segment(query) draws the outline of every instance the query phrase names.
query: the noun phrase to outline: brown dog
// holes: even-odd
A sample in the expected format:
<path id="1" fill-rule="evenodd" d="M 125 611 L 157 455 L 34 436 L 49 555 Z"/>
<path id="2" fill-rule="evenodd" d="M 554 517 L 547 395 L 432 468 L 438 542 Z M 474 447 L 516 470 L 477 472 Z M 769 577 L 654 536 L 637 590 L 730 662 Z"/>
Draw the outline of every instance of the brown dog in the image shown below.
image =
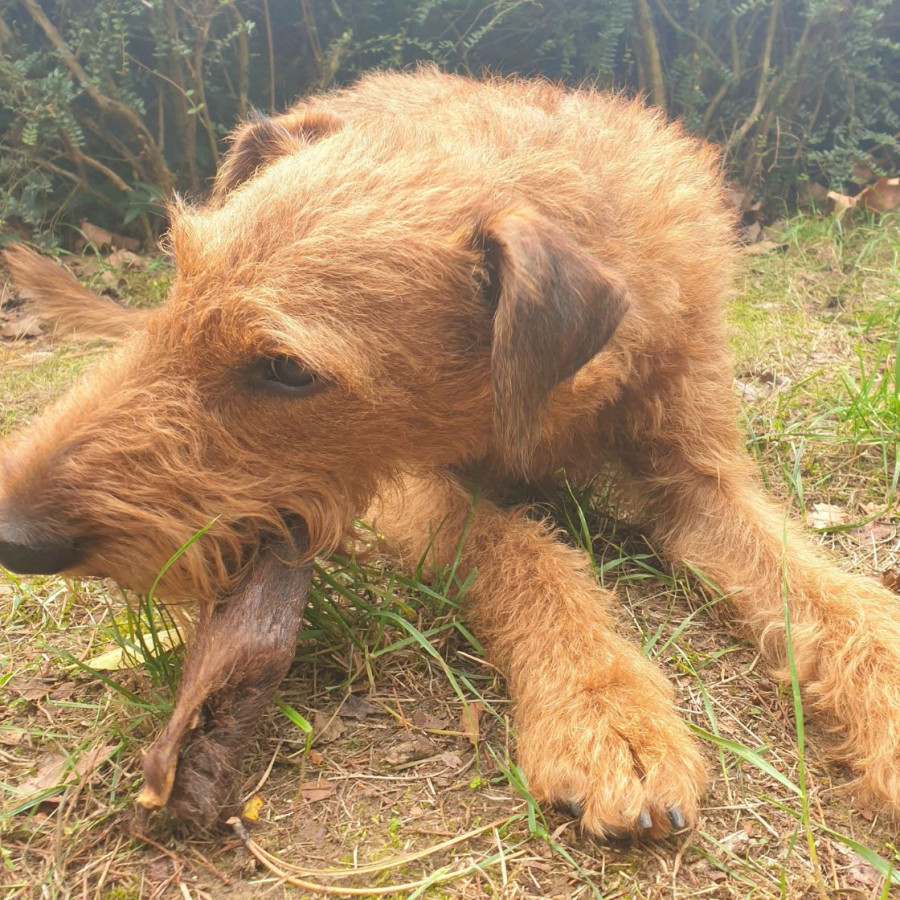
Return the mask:
<path id="1" fill-rule="evenodd" d="M 310 100 L 283 116 L 243 125 L 205 208 L 175 208 L 171 233 L 178 273 L 170 298 L 118 352 L 33 425 L 3 446 L 0 557 L 11 568 L 104 575 L 140 590 L 195 531 L 215 518 L 213 528 L 167 571 L 162 585 L 169 597 L 216 597 L 228 591 L 287 512 L 307 523 L 311 549 L 325 555 L 352 533 L 354 517 L 367 513 L 407 561 L 429 553 L 436 566 L 452 560 L 465 534 L 461 565 L 476 572 L 468 614 L 517 702 L 518 757 L 536 798 L 577 805 L 588 829 L 662 835 L 695 819 L 705 776 L 701 756 L 673 706 L 671 688 L 657 669 L 614 631 L 610 594 L 598 586 L 583 555 L 558 541 L 548 526 L 492 502 L 509 483 L 565 476 L 579 482 L 613 470 L 630 505 L 673 560 L 697 566 L 727 594 L 735 629 L 755 639 L 779 677 L 786 677 L 786 608 L 805 699 L 837 736 L 834 755 L 854 767 L 863 788 L 894 811 L 900 810 L 900 626 L 894 597 L 875 582 L 844 573 L 820 556 L 762 493 L 741 443 L 720 312 L 735 257 L 714 154 L 635 102 L 518 80 L 484 83 L 428 72 L 372 75 L 353 88 Z"/>

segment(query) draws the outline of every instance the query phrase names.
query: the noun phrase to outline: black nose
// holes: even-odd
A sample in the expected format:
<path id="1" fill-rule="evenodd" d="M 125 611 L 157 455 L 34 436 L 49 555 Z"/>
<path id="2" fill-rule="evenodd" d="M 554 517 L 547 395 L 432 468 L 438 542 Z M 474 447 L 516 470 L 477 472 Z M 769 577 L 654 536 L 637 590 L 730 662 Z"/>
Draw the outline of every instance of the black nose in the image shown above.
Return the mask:
<path id="1" fill-rule="evenodd" d="M 70 539 L 42 536 L 30 533 L 15 522 L 0 521 L 0 566 L 19 574 L 43 575 L 56 574 L 74 566 L 80 558 L 76 542 Z"/>

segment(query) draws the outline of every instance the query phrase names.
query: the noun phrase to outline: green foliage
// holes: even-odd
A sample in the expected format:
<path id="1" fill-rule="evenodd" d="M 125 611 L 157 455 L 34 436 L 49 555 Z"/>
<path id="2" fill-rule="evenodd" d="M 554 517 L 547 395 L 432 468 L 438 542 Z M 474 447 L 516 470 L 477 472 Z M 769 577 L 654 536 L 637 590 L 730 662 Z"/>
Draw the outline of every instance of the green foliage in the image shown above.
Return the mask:
<path id="1" fill-rule="evenodd" d="M 82 218 L 153 241 L 165 224 L 157 200 L 175 189 L 196 195 L 203 193 L 223 151 L 225 134 L 252 109 L 282 109 L 299 95 L 349 81 L 373 67 L 404 67 L 428 60 L 454 71 L 517 73 L 643 92 L 698 133 L 725 145 L 732 170 L 743 180 L 790 200 L 800 177 L 845 189 L 864 174 L 893 174 L 900 159 L 900 46 L 895 39 L 900 11 L 895 0 L 497 0 L 344 0 L 326 4 L 289 0 L 0 0 L 0 221 L 26 233 L 56 232 Z"/>

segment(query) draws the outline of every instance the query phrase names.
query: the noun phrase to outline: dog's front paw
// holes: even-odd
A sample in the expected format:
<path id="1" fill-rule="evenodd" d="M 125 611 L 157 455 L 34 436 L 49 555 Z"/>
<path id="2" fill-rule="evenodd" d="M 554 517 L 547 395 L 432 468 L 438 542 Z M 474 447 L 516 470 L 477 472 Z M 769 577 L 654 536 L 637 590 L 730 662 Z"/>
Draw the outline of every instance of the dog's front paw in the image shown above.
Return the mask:
<path id="1" fill-rule="evenodd" d="M 634 653 L 634 658 L 614 660 L 613 666 L 575 674 L 571 681 L 544 680 L 520 699 L 517 719 L 519 760 L 533 796 L 542 803 L 573 812 L 587 830 L 602 838 L 663 837 L 694 823 L 705 780 L 705 765 L 697 746 L 673 706 L 670 686 L 653 665 Z"/>

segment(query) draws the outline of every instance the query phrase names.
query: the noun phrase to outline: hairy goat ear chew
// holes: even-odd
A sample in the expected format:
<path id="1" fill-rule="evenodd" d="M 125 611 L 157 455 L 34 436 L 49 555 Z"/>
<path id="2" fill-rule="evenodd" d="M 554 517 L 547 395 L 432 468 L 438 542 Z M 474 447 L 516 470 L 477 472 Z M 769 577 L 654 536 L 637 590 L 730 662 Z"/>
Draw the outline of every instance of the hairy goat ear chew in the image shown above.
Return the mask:
<path id="1" fill-rule="evenodd" d="M 495 306 L 491 360 L 495 429 L 509 463 L 525 471 L 541 436 L 547 397 L 555 386 L 578 371 L 607 344 L 630 305 L 628 288 L 619 275 L 579 246 L 561 226 L 535 212 L 513 209 L 493 217 L 483 224 L 480 236 L 489 280 L 487 291 Z"/>
<path id="2" fill-rule="evenodd" d="M 228 194 L 275 160 L 295 152 L 300 147 L 338 130 L 343 126 L 343 119 L 325 110 L 310 110 L 298 109 L 275 117 L 255 116 L 239 126 L 230 136 L 231 146 L 218 171 L 209 198 L 215 203 L 222 202 Z"/>

